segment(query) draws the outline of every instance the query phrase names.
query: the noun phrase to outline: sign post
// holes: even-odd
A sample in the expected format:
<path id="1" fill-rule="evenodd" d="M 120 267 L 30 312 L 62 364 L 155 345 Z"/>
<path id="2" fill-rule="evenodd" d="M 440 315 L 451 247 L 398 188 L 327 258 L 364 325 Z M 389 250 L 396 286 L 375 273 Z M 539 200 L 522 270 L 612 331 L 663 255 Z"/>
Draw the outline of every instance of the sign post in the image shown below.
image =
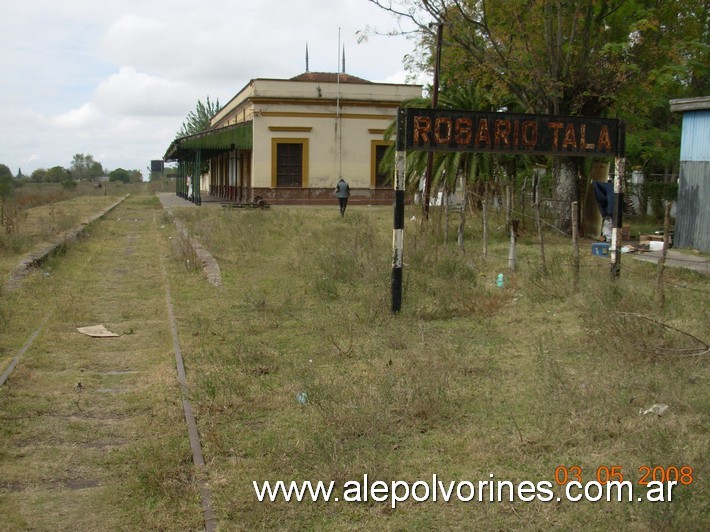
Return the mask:
<path id="1" fill-rule="evenodd" d="M 402 290 L 403 246 L 404 210 L 406 158 L 405 143 L 406 113 L 404 109 L 400 107 L 397 118 L 397 128 L 394 187 L 395 191 L 394 206 L 393 241 L 391 292 L 392 312 L 396 314 L 401 310 L 402 298 Z"/>

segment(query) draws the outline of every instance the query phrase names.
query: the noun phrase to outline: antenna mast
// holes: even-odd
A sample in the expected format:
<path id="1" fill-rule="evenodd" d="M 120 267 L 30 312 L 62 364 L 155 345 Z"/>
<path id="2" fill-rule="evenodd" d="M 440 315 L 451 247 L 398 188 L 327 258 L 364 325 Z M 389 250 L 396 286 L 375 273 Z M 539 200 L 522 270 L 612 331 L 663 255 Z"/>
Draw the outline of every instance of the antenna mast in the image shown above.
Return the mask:
<path id="1" fill-rule="evenodd" d="M 340 109 L 340 75 L 339 60 L 341 44 L 341 29 L 339 26 L 338 31 L 338 55 L 336 61 L 337 71 L 336 94 L 336 121 L 335 125 L 336 135 L 336 141 L 338 144 L 338 174 L 339 178 L 342 178 L 342 125 Z"/>

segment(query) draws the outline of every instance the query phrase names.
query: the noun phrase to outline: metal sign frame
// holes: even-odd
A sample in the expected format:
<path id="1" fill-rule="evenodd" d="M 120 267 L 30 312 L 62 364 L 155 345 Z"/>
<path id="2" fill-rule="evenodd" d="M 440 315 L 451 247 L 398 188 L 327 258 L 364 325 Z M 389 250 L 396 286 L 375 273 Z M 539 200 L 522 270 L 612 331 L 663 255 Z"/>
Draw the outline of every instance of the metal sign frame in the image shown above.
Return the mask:
<path id="1" fill-rule="evenodd" d="M 624 150 L 623 141 L 624 137 L 620 120 L 614 119 L 592 118 L 585 117 L 503 113 L 454 110 L 406 108 L 405 125 L 405 150 L 476 152 L 504 154 L 533 154 L 559 156 L 607 156 L 616 155 Z"/>
<path id="2" fill-rule="evenodd" d="M 480 112 L 461 110 L 410 108 L 399 107 L 398 111 L 394 185 L 395 190 L 391 287 L 392 313 L 401 311 L 402 295 L 402 282 L 405 180 L 407 151 L 479 152 L 485 153 L 591 157 L 615 157 L 614 189 L 616 198 L 610 252 L 612 278 L 618 278 L 620 271 L 620 256 L 619 247 L 622 223 L 622 179 L 625 161 L 625 128 L 623 122 L 613 119 L 565 116 Z"/>

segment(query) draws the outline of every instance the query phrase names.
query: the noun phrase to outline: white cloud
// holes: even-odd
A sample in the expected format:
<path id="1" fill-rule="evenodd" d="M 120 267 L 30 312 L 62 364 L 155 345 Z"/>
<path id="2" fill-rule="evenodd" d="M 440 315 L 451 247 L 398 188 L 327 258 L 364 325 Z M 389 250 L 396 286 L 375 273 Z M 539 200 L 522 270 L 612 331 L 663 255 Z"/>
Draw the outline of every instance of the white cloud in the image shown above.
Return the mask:
<path id="1" fill-rule="evenodd" d="M 242 2 L 223 0 L 199 3 L 188 0 L 114 0 L 110 2 L 35 0 L 31 3 L 9 2 L 0 19 L 0 67 L 13 75 L 4 77 L 0 89 L 0 162 L 29 174 L 38 167 L 68 166 L 75 153 L 90 153 L 107 168 L 145 168 L 150 159 L 161 157 L 190 110 L 206 97 L 225 103 L 253 77 L 289 78 L 305 71 L 305 47 L 308 42 L 311 71 L 335 71 L 340 65 L 337 36 L 346 49 L 346 72 L 377 82 L 404 82 L 401 59 L 413 48 L 407 40 L 372 37 L 359 44 L 356 32 L 370 26 L 385 31 L 397 25 L 392 18 L 367 0 L 302 0 L 293 4 L 277 0 Z"/>
<path id="2" fill-rule="evenodd" d="M 73 109 L 65 113 L 58 115 L 52 119 L 52 124 L 59 129 L 80 130 L 86 131 L 89 128 L 99 126 L 102 122 L 102 117 L 100 112 L 96 109 L 94 105 L 89 102 L 76 109 Z"/>
<path id="3" fill-rule="evenodd" d="M 136 71 L 133 67 L 122 67 L 118 72 L 99 84 L 95 92 L 94 102 L 98 108 L 105 112 L 133 116 L 172 116 L 176 114 L 185 113 L 195 101 L 194 90 L 184 83 L 171 81 Z"/>

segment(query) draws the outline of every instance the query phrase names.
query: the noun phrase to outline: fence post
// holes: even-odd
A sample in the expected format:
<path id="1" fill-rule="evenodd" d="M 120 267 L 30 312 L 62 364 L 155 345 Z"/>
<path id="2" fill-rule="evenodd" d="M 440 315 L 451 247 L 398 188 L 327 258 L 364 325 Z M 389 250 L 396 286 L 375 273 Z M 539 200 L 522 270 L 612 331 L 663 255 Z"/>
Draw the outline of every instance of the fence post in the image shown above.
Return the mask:
<path id="1" fill-rule="evenodd" d="M 487 257 L 488 249 L 488 187 L 488 182 L 486 182 L 484 186 L 484 193 L 482 201 L 483 233 L 483 255 L 484 261 Z"/>
<path id="2" fill-rule="evenodd" d="M 670 222 L 670 214 L 672 206 L 672 202 L 668 202 L 665 209 L 664 224 L 664 232 L 662 254 L 658 261 L 657 278 L 657 294 L 659 306 L 659 309 L 662 313 L 665 303 L 663 281 L 664 268 L 669 244 Z"/>
<path id="3" fill-rule="evenodd" d="M 539 240 L 541 257 L 541 270 L 544 276 L 547 274 L 545 257 L 544 242 L 543 230 L 540 211 L 539 182 L 539 177 L 536 172 L 533 175 L 533 200 L 535 216 L 535 221 Z"/>
<path id="4" fill-rule="evenodd" d="M 614 186 L 615 199 L 614 212 L 614 224 L 612 230 L 612 239 L 610 248 L 611 270 L 611 279 L 618 279 L 620 274 L 621 264 L 620 242 L 622 223 L 623 202 L 622 181 L 624 175 L 625 159 L 621 156 L 616 156 L 615 161 Z"/>
<path id="5" fill-rule="evenodd" d="M 508 267 L 509 271 L 514 272 L 516 269 L 516 243 L 518 235 L 519 220 L 511 220 L 510 229 L 510 246 L 508 260 Z"/>
<path id="6" fill-rule="evenodd" d="M 578 290 L 580 267 L 579 244 L 578 215 L 578 202 L 574 201 L 571 205 L 572 227 L 573 260 L 572 267 L 573 265 L 573 290 L 576 291 Z"/>

